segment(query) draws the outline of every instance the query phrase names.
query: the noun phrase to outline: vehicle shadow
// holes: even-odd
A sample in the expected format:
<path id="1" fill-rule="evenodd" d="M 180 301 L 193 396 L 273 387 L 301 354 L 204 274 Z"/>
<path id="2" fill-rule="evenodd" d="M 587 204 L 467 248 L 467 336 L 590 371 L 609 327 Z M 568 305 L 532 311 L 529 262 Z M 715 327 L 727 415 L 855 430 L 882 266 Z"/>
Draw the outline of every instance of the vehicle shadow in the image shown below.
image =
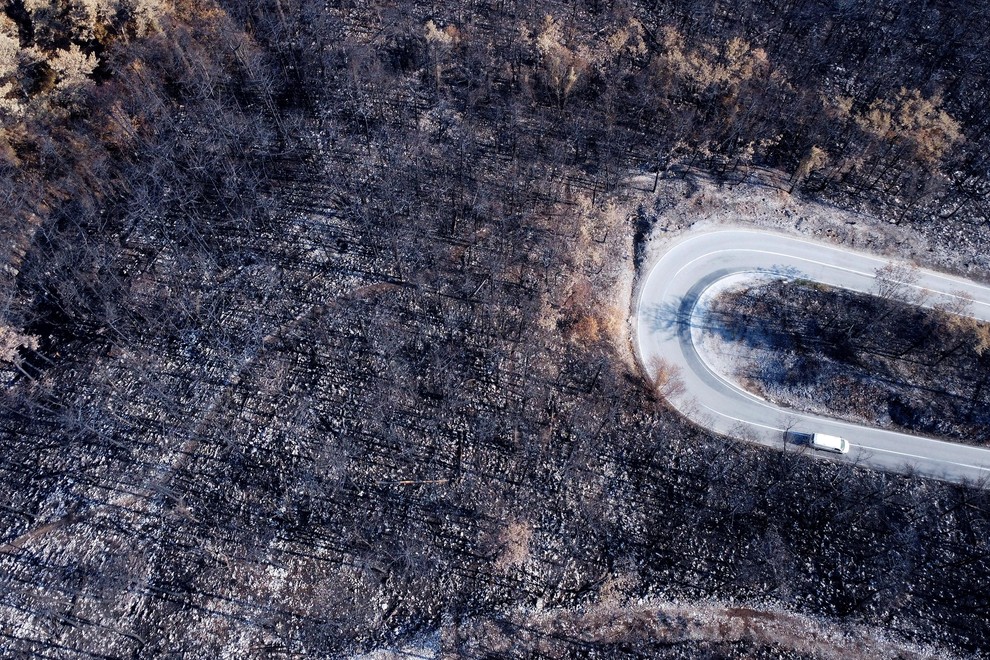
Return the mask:
<path id="1" fill-rule="evenodd" d="M 801 447 L 810 447 L 812 440 L 812 433 L 800 432 L 799 431 L 787 430 L 783 434 L 785 444 Z"/>

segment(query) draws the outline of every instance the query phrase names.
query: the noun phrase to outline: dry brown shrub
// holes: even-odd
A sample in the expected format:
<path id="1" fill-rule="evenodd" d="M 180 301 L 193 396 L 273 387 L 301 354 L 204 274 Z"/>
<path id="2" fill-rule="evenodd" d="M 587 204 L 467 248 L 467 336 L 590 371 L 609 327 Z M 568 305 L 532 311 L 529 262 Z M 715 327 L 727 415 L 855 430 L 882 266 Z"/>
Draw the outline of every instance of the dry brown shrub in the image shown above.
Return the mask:
<path id="1" fill-rule="evenodd" d="M 600 324 L 598 319 L 595 315 L 589 314 L 583 314 L 576 320 L 571 329 L 571 335 L 574 340 L 583 344 L 588 344 L 596 342 L 600 339 Z"/>
<path id="2" fill-rule="evenodd" d="M 685 389 L 681 368 L 661 356 L 657 355 L 650 358 L 647 365 L 647 371 L 657 392 L 664 398 L 669 398 L 682 394 Z"/>
<path id="3" fill-rule="evenodd" d="M 498 540 L 501 550 L 496 563 L 496 568 L 503 570 L 520 567 L 530 560 L 530 545 L 533 533 L 532 523 L 522 520 L 515 520 L 508 524 L 502 531 Z"/>
<path id="4" fill-rule="evenodd" d="M 16 358 L 18 349 L 22 347 L 32 349 L 37 349 L 38 345 L 38 341 L 36 337 L 19 333 L 12 328 L 4 325 L 0 325 L 0 362 L 13 362 Z"/>
<path id="5" fill-rule="evenodd" d="M 864 112 L 856 116 L 855 120 L 860 129 L 877 138 L 890 142 L 905 141 L 912 146 L 915 158 L 925 163 L 936 164 L 953 147 L 964 140 L 960 123 L 942 109 L 942 98 L 938 95 L 924 97 L 919 90 L 908 90 L 903 87 L 894 99 L 875 99 Z"/>

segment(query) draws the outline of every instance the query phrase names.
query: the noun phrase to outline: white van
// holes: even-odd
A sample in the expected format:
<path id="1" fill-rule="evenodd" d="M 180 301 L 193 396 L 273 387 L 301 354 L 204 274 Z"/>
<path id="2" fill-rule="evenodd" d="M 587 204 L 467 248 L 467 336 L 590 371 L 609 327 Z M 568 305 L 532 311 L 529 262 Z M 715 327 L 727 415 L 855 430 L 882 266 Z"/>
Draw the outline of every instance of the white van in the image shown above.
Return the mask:
<path id="1" fill-rule="evenodd" d="M 817 450 L 822 450 L 842 454 L 848 453 L 849 449 L 849 443 L 844 439 L 840 437 L 818 433 L 813 433 L 811 441 L 811 447 Z"/>

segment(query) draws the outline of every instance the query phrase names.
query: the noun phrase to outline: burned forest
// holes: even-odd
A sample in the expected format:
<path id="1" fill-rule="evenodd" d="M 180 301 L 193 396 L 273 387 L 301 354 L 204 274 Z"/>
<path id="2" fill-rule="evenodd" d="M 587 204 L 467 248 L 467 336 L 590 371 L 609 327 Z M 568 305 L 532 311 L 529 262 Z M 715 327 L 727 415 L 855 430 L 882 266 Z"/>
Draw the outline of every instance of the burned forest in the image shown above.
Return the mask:
<path id="1" fill-rule="evenodd" d="M 817 405 L 842 418 L 978 445 L 990 443 L 987 432 L 990 409 L 987 390 L 990 326 L 961 315 L 964 309 L 923 309 L 896 298 L 856 294 L 827 287 L 773 282 L 728 292 L 713 306 L 710 327 L 725 340 L 739 343 L 746 355 L 737 374 L 753 391 L 798 409 Z"/>
<path id="2" fill-rule="evenodd" d="M 422 657 L 974 657 L 990 651 L 990 491 L 775 451 L 711 434 L 680 417 L 637 363 L 628 337 L 634 279 L 648 261 L 647 240 L 729 191 L 747 190 L 849 210 L 868 233 L 916 237 L 958 273 L 989 280 L 990 8 L 975 2 L 793 0 L 430 0 L 9 0 L 0 19 L 0 447 L 0 656 L 13 658 Z"/>

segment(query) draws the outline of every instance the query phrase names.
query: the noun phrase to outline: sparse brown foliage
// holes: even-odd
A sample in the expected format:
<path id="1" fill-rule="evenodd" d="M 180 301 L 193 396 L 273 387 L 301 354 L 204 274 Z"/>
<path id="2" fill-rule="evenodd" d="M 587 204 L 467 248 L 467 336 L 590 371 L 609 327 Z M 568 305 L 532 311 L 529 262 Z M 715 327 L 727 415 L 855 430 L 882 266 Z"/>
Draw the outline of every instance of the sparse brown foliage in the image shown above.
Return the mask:
<path id="1" fill-rule="evenodd" d="M 656 355 L 650 358 L 647 368 L 654 387 L 660 396 L 664 398 L 670 398 L 678 396 L 683 393 L 685 388 L 680 368 L 661 356 Z"/>
<path id="2" fill-rule="evenodd" d="M 893 100 L 875 99 L 854 121 L 867 133 L 886 141 L 903 141 L 910 144 L 916 157 L 927 165 L 934 165 L 964 139 L 960 124 L 942 108 L 941 96 L 924 97 L 920 91 L 901 88 Z"/>
<path id="3" fill-rule="evenodd" d="M 532 541 L 534 529 L 531 523 L 523 520 L 517 520 L 509 523 L 502 531 L 499 537 L 498 542 L 500 549 L 496 563 L 496 567 L 503 571 L 520 568 L 531 559 L 530 545 Z"/>
<path id="4" fill-rule="evenodd" d="M 23 348 L 28 349 L 38 349 L 38 341 L 36 337 L 20 333 L 9 327 L 0 323 L 0 362 L 6 362 L 10 363 L 15 361 L 18 351 Z"/>
<path id="5" fill-rule="evenodd" d="M 558 103 L 562 106 L 584 75 L 590 64 L 588 54 L 581 48 L 570 47 L 566 42 L 560 23 L 552 15 L 547 14 L 534 39 L 536 49 L 542 60 L 542 70 L 546 84 L 553 92 Z"/>
<path id="6" fill-rule="evenodd" d="M 792 178 L 791 192 L 806 177 L 811 173 L 825 166 L 830 161 L 827 152 L 817 146 L 812 146 L 807 155 L 800 163 Z"/>

